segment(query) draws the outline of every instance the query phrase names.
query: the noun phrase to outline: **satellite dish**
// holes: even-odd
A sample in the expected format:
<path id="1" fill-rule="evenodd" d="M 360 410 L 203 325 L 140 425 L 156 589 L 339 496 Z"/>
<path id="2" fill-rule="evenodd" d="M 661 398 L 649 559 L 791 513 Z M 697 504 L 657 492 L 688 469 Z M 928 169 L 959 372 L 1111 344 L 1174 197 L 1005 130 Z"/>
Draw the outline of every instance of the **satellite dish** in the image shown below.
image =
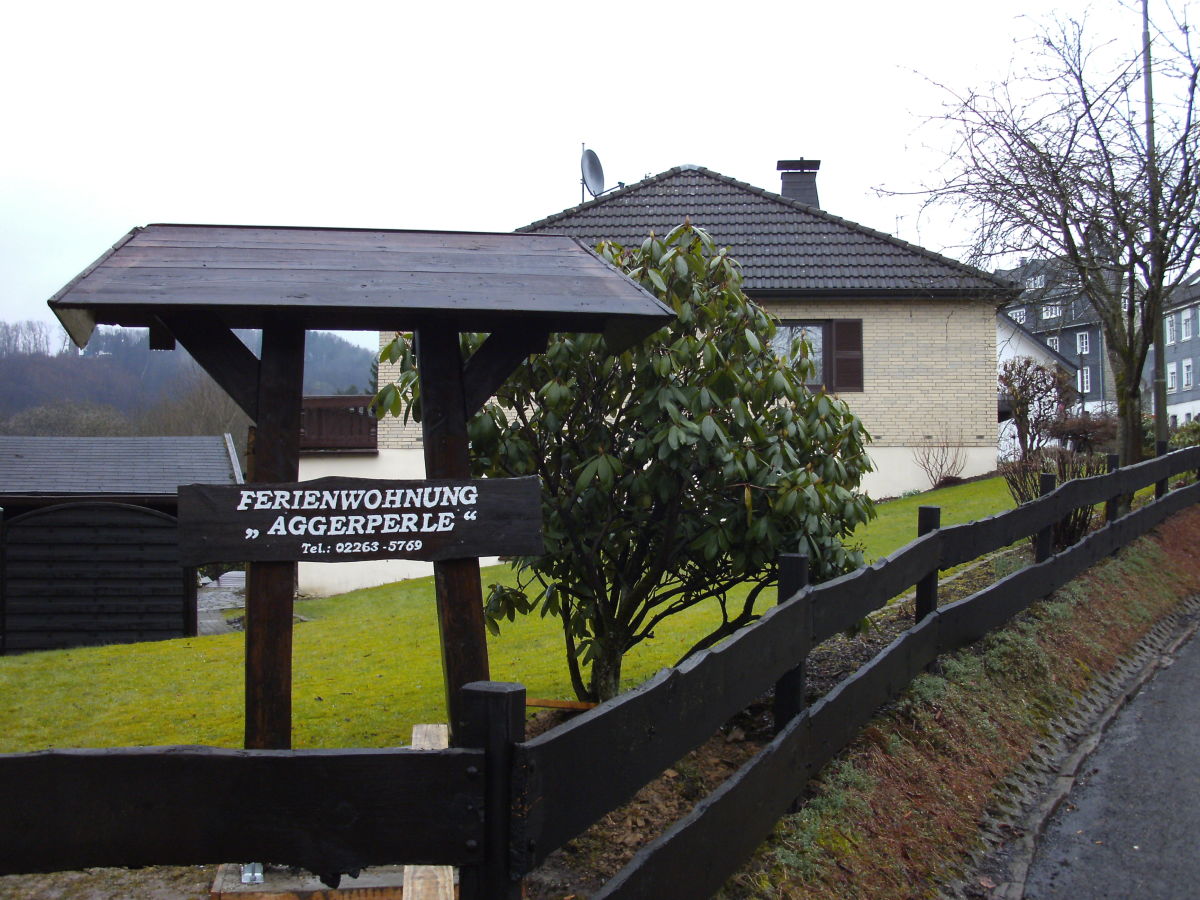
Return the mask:
<path id="1" fill-rule="evenodd" d="M 599 158 L 593 150 L 584 149 L 581 162 L 582 180 L 584 185 L 594 198 L 598 196 L 604 192 L 604 174 Z"/>

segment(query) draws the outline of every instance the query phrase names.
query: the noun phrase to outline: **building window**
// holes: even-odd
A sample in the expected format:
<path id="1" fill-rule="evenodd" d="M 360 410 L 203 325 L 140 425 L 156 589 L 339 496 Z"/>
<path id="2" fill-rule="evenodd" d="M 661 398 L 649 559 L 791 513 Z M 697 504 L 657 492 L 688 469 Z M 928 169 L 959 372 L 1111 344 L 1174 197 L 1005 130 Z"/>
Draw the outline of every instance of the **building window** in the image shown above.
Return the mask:
<path id="1" fill-rule="evenodd" d="M 1176 342 L 1177 338 L 1176 319 L 1173 314 L 1167 314 L 1164 318 L 1164 326 L 1165 340 L 1167 344 L 1172 344 Z"/>
<path id="2" fill-rule="evenodd" d="M 1193 375 L 1193 361 L 1191 358 L 1182 360 L 1181 367 L 1182 389 L 1186 390 L 1192 388 L 1194 384 Z"/>
<path id="3" fill-rule="evenodd" d="M 1177 389 L 1177 365 L 1174 361 L 1167 364 L 1166 369 L 1167 392 L 1175 392 Z"/>
<path id="4" fill-rule="evenodd" d="M 1180 340 L 1190 340 L 1192 337 L 1193 321 L 1191 309 L 1185 309 L 1180 313 L 1181 327 Z"/>
<path id="5" fill-rule="evenodd" d="M 1090 367 L 1085 366 L 1080 368 L 1078 372 L 1078 380 L 1077 384 L 1078 390 L 1081 395 L 1085 395 L 1091 392 L 1090 377 Z"/>
<path id="6" fill-rule="evenodd" d="M 1023 309 L 1015 309 L 1010 311 L 1009 315 L 1013 321 L 1020 325 L 1024 325 L 1026 320 L 1026 311 Z"/>
<path id="7" fill-rule="evenodd" d="M 1061 305 L 1057 303 L 1049 303 L 1042 306 L 1041 317 L 1043 319 L 1059 318 L 1061 315 Z"/>
<path id="8" fill-rule="evenodd" d="M 1060 341 L 1059 336 L 1050 336 L 1046 338 L 1047 347 L 1057 352 L 1060 348 Z"/>
<path id="9" fill-rule="evenodd" d="M 1087 355 L 1090 351 L 1090 346 L 1089 333 L 1085 331 L 1081 331 L 1076 334 L 1076 352 L 1080 355 Z"/>
<path id="10" fill-rule="evenodd" d="M 772 342 L 775 352 L 783 357 L 789 357 L 794 339 L 801 338 L 807 340 L 811 348 L 810 357 L 816 367 L 816 380 L 812 387 L 824 387 L 831 392 L 863 392 L 864 374 L 862 320 L 839 320 L 810 322 L 785 320 L 778 327 Z"/>
<path id="11" fill-rule="evenodd" d="M 1025 279 L 1025 286 L 1027 290 L 1032 290 L 1044 288 L 1045 284 L 1045 274 L 1040 274 L 1035 276 L 1031 276 Z"/>

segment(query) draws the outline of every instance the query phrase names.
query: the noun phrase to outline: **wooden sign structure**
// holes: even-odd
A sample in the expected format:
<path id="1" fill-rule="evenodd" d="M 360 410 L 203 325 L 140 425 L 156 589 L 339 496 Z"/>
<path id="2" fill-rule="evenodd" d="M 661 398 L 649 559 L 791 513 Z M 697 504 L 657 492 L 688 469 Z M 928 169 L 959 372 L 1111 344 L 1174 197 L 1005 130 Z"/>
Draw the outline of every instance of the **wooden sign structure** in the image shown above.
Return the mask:
<path id="1" fill-rule="evenodd" d="M 403 481 L 329 477 L 299 483 L 239 485 L 181 485 L 178 510 L 180 562 L 188 567 L 217 562 L 307 561 L 331 563 L 400 558 L 433 561 L 484 556 L 528 556 L 542 554 L 540 482 L 538 478 Z"/>
<path id="2" fill-rule="evenodd" d="M 195 225 L 151 225 L 134 229 L 48 301 L 50 307 L 79 347 L 85 346 L 97 323 L 149 328 L 151 348 L 169 349 L 180 343 L 256 424 L 255 450 L 247 463 L 250 484 L 299 483 L 299 442 L 305 330 L 411 331 L 415 338 L 423 408 L 422 429 L 427 478 L 461 481 L 471 478 L 467 422 L 525 358 L 544 349 L 551 332 L 603 332 L 615 352 L 669 323 L 673 311 L 578 241 L 561 235 Z M 291 747 L 291 669 L 294 562 L 265 560 L 249 563 L 247 579 L 246 650 L 246 748 L 283 749 Z M 478 558 L 467 556 L 433 562 L 451 735 L 457 731 L 460 686 L 489 677 Z M 462 359 L 458 334 L 470 331 L 490 335 L 469 360 Z M 261 355 L 252 354 L 232 329 L 262 329 Z"/>

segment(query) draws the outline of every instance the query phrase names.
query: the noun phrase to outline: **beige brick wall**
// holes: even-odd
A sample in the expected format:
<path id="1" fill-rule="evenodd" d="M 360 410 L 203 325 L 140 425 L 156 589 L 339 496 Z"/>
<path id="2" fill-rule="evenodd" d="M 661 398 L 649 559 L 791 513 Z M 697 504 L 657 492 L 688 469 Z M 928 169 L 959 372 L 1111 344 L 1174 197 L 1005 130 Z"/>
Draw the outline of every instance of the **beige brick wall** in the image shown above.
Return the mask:
<path id="1" fill-rule="evenodd" d="M 388 416 L 383 417 L 378 423 L 377 436 L 377 446 L 379 450 L 401 450 L 418 449 L 422 448 L 420 424 L 412 421 L 405 424 L 402 416 Z M 395 380 L 398 374 L 398 367 L 393 364 L 381 363 L 379 367 L 379 384 L 383 385 Z M 393 339 L 395 332 L 381 332 L 379 336 L 379 345 L 381 350 Z"/>
<path id="2" fill-rule="evenodd" d="M 873 435 L 875 447 L 912 447 L 944 435 L 966 447 L 995 447 L 997 437 L 996 414 L 996 342 L 995 309 L 984 301 L 909 300 L 905 301 L 804 301 L 770 300 L 763 304 L 783 319 L 863 319 L 864 391 L 841 395 Z"/>
<path id="3" fill-rule="evenodd" d="M 944 435 L 967 447 L 996 447 L 996 350 L 995 311 L 989 303 L 980 301 L 912 300 L 906 301 L 803 301 L 769 300 L 763 304 L 781 318 L 812 319 L 863 319 L 864 391 L 841 395 L 871 431 L 876 447 L 912 447 Z M 379 449 L 417 449 L 422 445 L 419 424 L 404 425 L 401 418 L 388 416 L 379 422 Z M 395 379 L 395 366 L 380 364 L 380 383 Z M 390 332 L 379 335 L 381 348 L 392 338 Z"/>

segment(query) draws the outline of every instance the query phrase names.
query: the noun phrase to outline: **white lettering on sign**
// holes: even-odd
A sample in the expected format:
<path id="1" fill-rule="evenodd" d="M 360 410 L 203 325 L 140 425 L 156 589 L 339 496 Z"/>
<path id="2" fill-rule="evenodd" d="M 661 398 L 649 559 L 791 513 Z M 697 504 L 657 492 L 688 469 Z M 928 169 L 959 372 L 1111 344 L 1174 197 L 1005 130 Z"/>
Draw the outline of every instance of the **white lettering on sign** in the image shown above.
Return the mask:
<path id="1" fill-rule="evenodd" d="M 437 485 L 412 488 L 380 490 L 264 490 L 242 489 L 236 510 L 358 510 L 398 509 L 417 508 L 432 509 L 448 506 L 474 506 L 478 500 L 478 490 L 475 485 Z"/>
<path id="2" fill-rule="evenodd" d="M 265 534 L 303 536 L 389 534 L 416 532 L 430 532 L 453 531 L 456 520 L 456 513 L 452 511 L 443 511 L 435 513 L 408 514 L 328 516 L 278 515 Z M 247 539 L 251 539 L 251 529 L 247 529 Z"/>

